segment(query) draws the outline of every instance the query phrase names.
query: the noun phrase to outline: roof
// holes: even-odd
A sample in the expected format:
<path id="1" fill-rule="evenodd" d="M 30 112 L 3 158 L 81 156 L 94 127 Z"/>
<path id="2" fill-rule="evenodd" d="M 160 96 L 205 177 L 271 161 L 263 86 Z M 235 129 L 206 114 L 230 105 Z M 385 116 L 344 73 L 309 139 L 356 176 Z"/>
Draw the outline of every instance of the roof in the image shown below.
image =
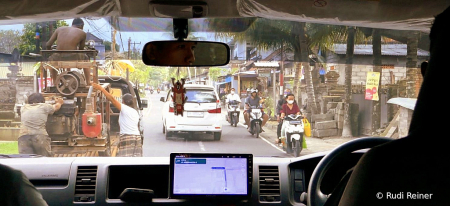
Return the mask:
<path id="1" fill-rule="evenodd" d="M 103 39 L 101 39 L 98 37 L 89 32 L 87 32 L 86 35 L 86 41 L 93 40 L 96 42 L 100 42 L 103 43 Z"/>
<path id="2" fill-rule="evenodd" d="M 409 98 L 403 98 L 397 97 L 399 98 L 392 98 L 387 101 L 387 103 L 396 104 L 409 109 L 412 110 L 414 110 L 416 103 L 417 99 Z"/>
<path id="3" fill-rule="evenodd" d="M 407 45 L 405 44 L 385 44 L 381 46 L 382 54 L 382 55 L 389 56 L 406 56 L 407 50 Z M 359 45 L 355 45 L 354 52 L 355 55 L 371 55 L 373 54 L 372 45 L 366 44 L 368 45 L 357 44 Z M 334 44 L 334 53 L 339 54 L 346 54 L 346 50 L 347 46 L 346 44 Z M 418 56 L 430 56 L 430 52 L 420 49 L 418 49 Z"/>
<path id="4" fill-rule="evenodd" d="M 278 62 L 274 61 L 257 61 L 259 62 L 255 62 L 254 65 L 257 67 L 279 67 L 279 66 Z"/>

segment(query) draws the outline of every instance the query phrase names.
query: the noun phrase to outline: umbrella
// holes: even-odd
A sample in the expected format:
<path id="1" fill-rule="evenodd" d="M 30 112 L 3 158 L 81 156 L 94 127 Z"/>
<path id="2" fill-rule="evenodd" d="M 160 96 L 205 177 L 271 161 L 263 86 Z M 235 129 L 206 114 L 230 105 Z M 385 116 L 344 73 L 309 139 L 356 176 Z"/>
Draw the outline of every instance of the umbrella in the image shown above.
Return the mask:
<path id="1" fill-rule="evenodd" d="M 106 64 L 106 68 L 108 68 L 110 75 L 116 76 L 120 76 L 121 72 L 121 71 L 126 72 L 127 67 L 129 71 L 129 72 L 133 72 L 135 69 L 134 64 L 129 60 L 112 60 L 114 61 L 110 61 Z"/>
<path id="2" fill-rule="evenodd" d="M 133 72 L 135 69 L 134 64 L 129 60 L 113 60 L 115 65 L 115 66 L 120 67 L 125 72 L 128 67 L 129 72 Z"/>

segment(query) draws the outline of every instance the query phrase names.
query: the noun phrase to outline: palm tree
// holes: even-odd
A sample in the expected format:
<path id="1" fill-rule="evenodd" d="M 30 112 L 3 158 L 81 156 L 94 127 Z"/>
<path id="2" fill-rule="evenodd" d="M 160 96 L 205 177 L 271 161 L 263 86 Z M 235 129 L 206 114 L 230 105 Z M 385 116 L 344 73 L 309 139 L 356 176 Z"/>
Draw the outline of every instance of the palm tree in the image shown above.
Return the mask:
<path id="1" fill-rule="evenodd" d="M 300 98 L 298 86 L 298 81 L 302 63 L 303 65 L 307 87 L 307 91 L 309 102 L 308 107 L 312 112 L 313 114 L 317 113 L 317 103 L 314 93 L 314 88 L 312 84 L 311 73 L 309 66 L 309 41 L 305 29 L 306 24 L 301 22 L 287 21 L 272 20 L 260 18 L 257 18 L 247 29 L 241 32 L 222 32 L 216 33 L 216 37 L 221 38 L 231 38 L 239 42 L 248 41 L 253 43 L 257 49 L 264 50 L 272 49 L 273 50 L 278 50 L 284 45 L 285 50 L 292 50 L 294 54 L 294 62 L 302 62 L 296 65 L 296 74 L 294 92 L 296 94 L 296 98 Z M 210 27 L 214 28 L 225 23 L 222 22 L 233 21 L 233 19 L 214 19 L 209 21 Z M 298 103 L 302 100 L 297 99 Z"/>
<path id="2" fill-rule="evenodd" d="M 406 94 L 408 98 L 415 98 L 417 97 L 417 93 L 415 85 L 417 74 L 417 60 L 418 62 L 417 54 L 418 48 L 419 32 L 415 31 L 411 31 L 413 32 L 409 32 L 409 34 L 407 37 L 407 59 L 406 66 L 407 90 Z"/>
<path id="3" fill-rule="evenodd" d="M 347 48 L 346 55 L 345 78 L 345 82 L 344 115 L 344 119 L 342 135 L 344 137 L 352 137 L 352 127 L 350 119 L 350 103 L 352 95 L 351 85 L 352 78 L 351 78 L 353 66 L 353 58 L 354 50 L 355 38 L 356 28 L 354 27 L 348 27 L 347 32 Z"/>
<path id="4" fill-rule="evenodd" d="M 382 76 L 382 61 L 381 56 L 382 58 L 381 43 L 381 37 L 380 30 L 378 29 L 373 29 L 372 36 L 373 53 L 374 59 L 373 63 L 374 67 L 373 68 L 373 72 L 379 72 L 380 74 L 380 79 Z M 376 101 L 372 101 L 373 106 L 372 115 L 372 133 L 381 127 L 381 107 L 380 100 Z M 381 78 L 378 84 L 378 89 L 381 85 Z M 379 89 L 377 92 L 379 93 Z"/>

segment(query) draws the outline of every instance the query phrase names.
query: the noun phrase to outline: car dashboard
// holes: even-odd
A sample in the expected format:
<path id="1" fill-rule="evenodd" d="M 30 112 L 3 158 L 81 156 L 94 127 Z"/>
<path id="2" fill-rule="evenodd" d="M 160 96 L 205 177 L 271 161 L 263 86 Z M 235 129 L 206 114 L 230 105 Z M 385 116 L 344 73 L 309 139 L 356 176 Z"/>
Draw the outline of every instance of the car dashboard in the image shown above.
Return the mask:
<path id="1" fill-rule="evenodd" d="M 222 205 L 222 203 L 213 203 L 209 201 L 198 201 L 194 202 L 184 199 L 170 199 L 170 174 L 169 170 L 170 162 L 169 157 L 77 157 L 49 158 L 43 157 L 41 158 L 20 158 L 0 159 L 0 164 L 4 164 L 23 171 L 25 174 L 41 193 L 49 205 L 127 205 L 131 202 L 124 202 L 119 197 L 124 189 L 129 188 L 150 189 L 154 191 L 153 199 L 149 202 L 141 202 L 137 205 L 147 204 L 166 205 Z M 302 194 L 307 192 L 309 181 L 316 166 L 327 153 L 323 152 L 294 158 L 264 157 L 253 157 L 252 171 L 251 197 L 246 200 L 232 203 L 226 205 L 301 205 L 306 203 L 301 201 Z M 365 151 L 358 151 L 352 153 L 337 165 L 333 165 L 327 172 L 322 182 L 321 189 L 324 194 L 330 194 L 347 171 L 354 166 Z"/>

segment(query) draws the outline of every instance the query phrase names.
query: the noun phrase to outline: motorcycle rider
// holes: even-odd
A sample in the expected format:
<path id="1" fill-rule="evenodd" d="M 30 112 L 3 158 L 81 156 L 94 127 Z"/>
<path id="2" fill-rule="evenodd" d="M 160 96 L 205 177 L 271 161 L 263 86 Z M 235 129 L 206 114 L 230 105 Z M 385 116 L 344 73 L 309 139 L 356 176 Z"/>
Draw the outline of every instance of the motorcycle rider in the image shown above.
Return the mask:
<path id="1" fill-rule="evenodd" d="M 286 99 L 288 94 L 291 94 L 291 91 L 288 87 L 284 92 L 284 97 L 280 99 L 277 103 L 276 111 L 277 115 L 277 120 L 279 124 L 278 123 L 277 130 L 277 137 L 275 144 L 279 144 L 282 142 L 280 141 L 281 135 L 281 131 L 283 123 L 283 120 L 280 118 L 281 114 L 282 106 L 286 103 L 287 103 Z"/>
<path id="2" fill-rule="evenodd" d="M 288 94 L 286 98 L 286 104 L 283 104 L 281 112 L 280 119 L 284 119 L 284 117 L 293 114 L 298 115 L 302 115 L 302 114 L 299 107 L 295 102 L 295 98 L 294 94 Z M 283 124 L 281 131 L 281 141 L 283 145 L 283 148 L 285 148 L 286 142 L 285 124 Z M 304 141 L 305 141 L 304 137 L 303 140 Z"/>
<path id="3" fill-rule="evenodd" d="M 244 110 L 244 114 L 245 124 L 247 125 L 247 129 L 249 129 L 250 125 L 250 118 L 251 106 L 255 106 L 257 107 L 261 104 L 261 100 L 260 97 L 257 96 L 257 92 L 259 92 L 255 89 L 251 89 L 250 91 L 251 95 L 247 97 L 245 103 L 246 109 Z M 264 132 L 264 130 L 263 128 L 269 118 L 267 114 L 264 113 L 264 110 L 262 113 L 263 121 L 261 127 L 261 131 Z"/>
<path id="4" fill-rule="evenodd" d="M 231 103 L 229 102 L 235 101 L 239 103 L 237 104 L 241 103 L 241 102 L 240 98 L 238 94 L 235 94 L 235 89 L 233 88 L 230 89 L 230 95 L 229 93 L 226 97 L 226 103 L 229 104 Z M 228 117 L 228 119 L 229 117 L 231 121 L 231 115 L 229 112 Z M 239 119 L 239 112 L 237 118 Z"/>

